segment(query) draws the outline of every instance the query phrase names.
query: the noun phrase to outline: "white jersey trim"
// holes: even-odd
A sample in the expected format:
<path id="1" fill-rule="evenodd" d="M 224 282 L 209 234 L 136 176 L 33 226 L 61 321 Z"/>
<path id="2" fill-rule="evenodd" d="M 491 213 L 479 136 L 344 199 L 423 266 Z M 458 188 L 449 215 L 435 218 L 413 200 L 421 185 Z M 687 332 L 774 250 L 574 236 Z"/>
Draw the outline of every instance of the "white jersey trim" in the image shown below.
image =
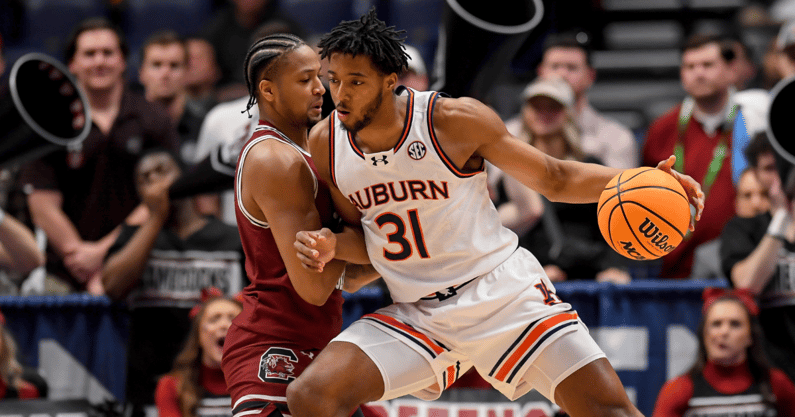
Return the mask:
<path id="1" fill-rule="evenodd" d="M 248 212 L 243 204 L 241 195 L 242 191 L 242 171 L 247 154 L 255 145 L 269 139 L 274 139 L 289 145 L 299 152 L 302 156 L 302 160 L 309 169 L 313 179 L 314 196 L 317 197 L 318 187 L 318 181 L 314 172 L 306 159 L 303 155 L 310 156 L 312 155 L 297 145 L 285 135 L 279 131 L 268 126 L 261 126 L 256 127 L 254 133 L 265 131 L 271 132 L 248 143 L 241 152 L 238 173 L 235 180 L 236 193 L 236 202 L 241 212 L 252 225 L 266 229 L 270 228 L 268 222 L 262 221 L 256 218 Z"/>

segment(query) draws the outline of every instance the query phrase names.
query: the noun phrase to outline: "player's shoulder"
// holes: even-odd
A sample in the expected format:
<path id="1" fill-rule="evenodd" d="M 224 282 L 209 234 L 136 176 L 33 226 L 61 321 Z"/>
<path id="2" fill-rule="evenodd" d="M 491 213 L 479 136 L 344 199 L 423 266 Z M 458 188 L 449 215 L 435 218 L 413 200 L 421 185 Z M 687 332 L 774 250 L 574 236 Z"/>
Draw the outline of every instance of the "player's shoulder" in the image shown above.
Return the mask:
<path id="1" fill-rule="evenodd" d="M 266 133 L 259 137 L 260 140 L 253 140 L 247 145 L 248 151 L 244 150 L 246 165 L 250 166 L 253 165 L 257 166 L 256 172 L 263 174 L 276 174 L 285 172 L 295 166 L 304 164 L 304 158 L 300 151 L 291 144 L 274 134 Z"/>
<path id="2" fill-rule="evenodd" d="M 455 129 L 469 129 L 473 127 L 473 124 L 480 125 L 491 123 L 502 123 L 501 119 L 497 115 L 492 109 L 480 101 L 476 99 L 468 97 L 452 98 L 448 97 L 441 97 L 437 102 L 433 111 L 433 121 L 435 126 L 440 127 L 447 127 Z"/>

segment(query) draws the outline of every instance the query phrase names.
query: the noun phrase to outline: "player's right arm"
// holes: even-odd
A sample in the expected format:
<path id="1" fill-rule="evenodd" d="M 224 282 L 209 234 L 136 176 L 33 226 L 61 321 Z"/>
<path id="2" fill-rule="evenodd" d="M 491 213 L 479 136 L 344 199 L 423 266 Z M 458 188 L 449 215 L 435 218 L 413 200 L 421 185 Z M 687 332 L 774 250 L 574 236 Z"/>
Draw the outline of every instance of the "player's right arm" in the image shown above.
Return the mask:
<path id="1" fill-rule="evenodd" d="M 336 244 L 334 258 L 357 264 L 370 264 L 361 227 L 361 214 L 353 205 L 339 190 L 332 181 L 330 172 L 329 117 L 327 117 L 312 128 L 309 135 L 309 149 L 319 175 L 328 185 L 335 209 L 338 214 L 342 219 L 346 226 L 341 233 L 336 234 Z M 315 229 L 303 229 L 307 230 L 317 230 Z"/>
<path id="2" fill-rule="evenodd" d="M 300 297 L 312 305 L 323 305 L 334 290 L 345 265 L 344 261 L 331 261 L 322 272 L 316 272 L 302 267 L 293 244 L 297 233 L 302 230 L 317 230 L 322 227 L 320 216 L 315 206 L 314 181 L 311 171 L 301 155 L 289 145 L 273 140 L 267 140 L 254 145 L 249 151 L 238 175 L 242 176 L 240 199 L 246 210 L 257 219 L 268 223 L 292 284 Z"/>
<path id="3" fill-rule="evenodd" d="M 314 126 L 310 133 L 309 140 L 310 153 L 318 171 L 318 175 L 327 183 L 337 212 L 346 224 L 340 233 L 334 233 L 328 229 L 302 231 L 296 234 L 294 245 L 298 257 L 305 268 L 318 271 L 322 271 L 327 263 L 334 259 L 347 261 L 343 290 L 347 292 L 354 292 L 363 286 L 379 278 L 380 274 L 370 265 L 360 221 L 360 213 L 351 203 L 337 188 L 331 180 L 329 150 L 329 117 Z"/>

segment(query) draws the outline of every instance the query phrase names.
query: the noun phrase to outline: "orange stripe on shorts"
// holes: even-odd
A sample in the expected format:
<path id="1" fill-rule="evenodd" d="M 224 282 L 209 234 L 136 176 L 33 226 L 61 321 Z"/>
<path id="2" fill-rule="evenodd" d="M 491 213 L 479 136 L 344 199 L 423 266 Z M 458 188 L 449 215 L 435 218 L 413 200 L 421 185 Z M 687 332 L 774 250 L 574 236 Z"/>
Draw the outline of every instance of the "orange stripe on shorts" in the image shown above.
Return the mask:
<path id="1" fill-rule="evenodd" d="M 555 326 L 565 321 L 575 319 L 578 317 L 576 313 L 563 313 L 550 317 L 536 325 L 536 327 L 530 332 L 526 336 L 521 343 L 511 355 L 505 360 L 496 374 L 494 378 L 504 382 L 505 378 L 508 374 L 521 359 L 527 351 L 531 349 L 536 342 L 540 338 L 549 330 Z"/>
<path id="2" fill-rule="evenodd" d="M 424 334 L 416 330 L 412 327 L 389 316 L 375 313 L 366 315 L 363 317 L 369 317 L 380 321 L 387 325 L 403 331 L 420 340 L 430 348 L 438 355 L 444 352 L 443 348 L 434 342 Z"/>

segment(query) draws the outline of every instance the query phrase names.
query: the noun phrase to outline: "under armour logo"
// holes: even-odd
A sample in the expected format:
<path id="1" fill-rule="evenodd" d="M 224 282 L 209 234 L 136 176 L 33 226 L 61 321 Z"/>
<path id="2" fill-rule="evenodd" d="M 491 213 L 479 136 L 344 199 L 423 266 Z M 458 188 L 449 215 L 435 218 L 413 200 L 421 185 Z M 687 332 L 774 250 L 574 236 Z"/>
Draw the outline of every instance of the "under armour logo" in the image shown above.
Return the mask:
<path id="1" fill-rule="evenodd" d="M 456 295 L 457 295 L 457 291 L 455 287 L 449 287 L 443 290 L 446 292 L 436 292 L 436 297 L 439 301 L 443 301 Z"/>
<path id="2" fill-rule="evenodd" d="M 378 166 L 378 163 L 381 162 L 385 165 L 389 163 L 387 160 L 387 156 L 385 155 L 379 158 L 375 157 L 376 156 L 371 157 L 371 159 L 373 162 L 373 166 Z"/>

